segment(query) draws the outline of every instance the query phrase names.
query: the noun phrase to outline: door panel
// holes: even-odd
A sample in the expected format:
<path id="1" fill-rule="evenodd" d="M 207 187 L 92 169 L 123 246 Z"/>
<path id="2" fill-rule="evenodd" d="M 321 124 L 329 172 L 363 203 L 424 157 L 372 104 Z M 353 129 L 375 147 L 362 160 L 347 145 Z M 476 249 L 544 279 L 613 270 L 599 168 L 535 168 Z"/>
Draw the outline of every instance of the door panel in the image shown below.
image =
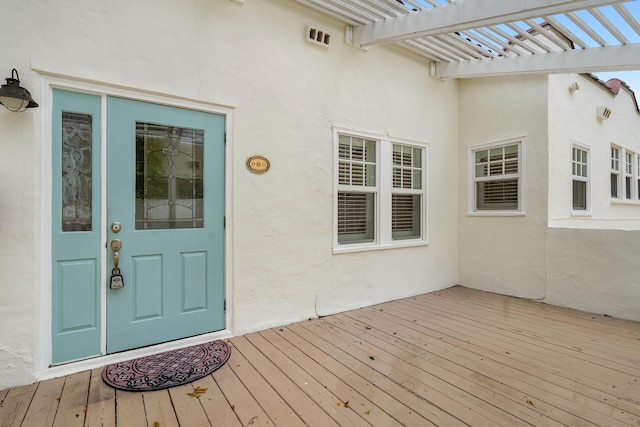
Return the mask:
<path id="1" fill-rule="evenodd" d="M 52 112 L 52 335 L 52 363 L 58 363 L 98 355 L 100 351 L 101 318 L 100 314 L 102 277 L 101 270 L 101 205 L 100 188 L 101 166 L 100 162 L 101 144 L 101 98 L 97 96 L 54 89 Z"/>
<path id="2" fill-rule="evenodd" d="M 108 239 L 122 240 L 118 266 L 124 279 L 124 288 L 107 290 L 107 352 L 111 353 L 223 329 L 224 323 L 224 116 L 117 98 L 107 98 L 107 223 L 121 222 L 121 232 L 108 231 Z M 108 251 L 108 274 L 113 266 L 114 254 Z"/>

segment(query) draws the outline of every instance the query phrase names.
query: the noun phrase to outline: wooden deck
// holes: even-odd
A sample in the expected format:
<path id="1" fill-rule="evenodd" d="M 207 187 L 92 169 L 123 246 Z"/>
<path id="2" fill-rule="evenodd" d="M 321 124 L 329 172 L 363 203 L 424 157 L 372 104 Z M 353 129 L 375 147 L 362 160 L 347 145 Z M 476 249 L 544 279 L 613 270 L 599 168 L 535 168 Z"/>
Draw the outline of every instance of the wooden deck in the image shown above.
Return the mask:
<path id="1" fill-rule="evenodd" d="M 446 290 L 230 339 L 234 351 L 228 363 L 214 374 L 188 385 L 155 392 L 136 393 L 117 391 L 103 384 L 100 370 L 88 371 L 31 385 L 0 391 L 0 426 L 163 426 L 368 426 L 460 426 L 464 425 L 485 426 L 640 426 L 640 324 L 457 287 Z M 199 398 L 188 395 L 198 386 L 208 389 Z"/>

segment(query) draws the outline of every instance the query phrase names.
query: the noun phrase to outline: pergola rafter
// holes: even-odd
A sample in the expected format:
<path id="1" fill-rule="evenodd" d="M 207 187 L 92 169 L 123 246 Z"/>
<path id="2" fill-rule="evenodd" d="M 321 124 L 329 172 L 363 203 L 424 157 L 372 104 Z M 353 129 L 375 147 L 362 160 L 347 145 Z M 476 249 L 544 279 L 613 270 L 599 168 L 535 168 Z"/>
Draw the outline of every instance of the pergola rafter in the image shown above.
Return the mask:
<path id="1" fill-rule="evenodd" d="M 462 78 L 506 74 L 584 72 L 640 69 L 640 0 L 434 0 L 296 0 L 344 21 L 349 27 L 348 36 L 353 45 L 364 49 L 383 44 L 397 44 L 434 61 L 431 72 L 438 78 Z"/>

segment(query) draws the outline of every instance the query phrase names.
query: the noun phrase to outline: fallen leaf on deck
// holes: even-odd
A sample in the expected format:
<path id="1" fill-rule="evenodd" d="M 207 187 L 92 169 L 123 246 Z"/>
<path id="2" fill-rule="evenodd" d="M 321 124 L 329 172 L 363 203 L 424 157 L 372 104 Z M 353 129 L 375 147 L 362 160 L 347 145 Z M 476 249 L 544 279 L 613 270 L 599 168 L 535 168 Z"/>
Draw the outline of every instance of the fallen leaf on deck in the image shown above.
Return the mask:
<path id="1" fill-rule="evenodd" d="M 349 408 L 349 401 L 346 401 L 344 404 L 345 408 Z"/>
<path id="2" fill-rule="evenodd" d="M 530 400 L 527 400 L 527 403 L 532 406 L 535 407 L 534 403 Z"/>
<path id="3" fill-rule="evenodd" d="M 367 415 L 370 415 L 371 411 L 369 410 L 365 411 L 366 416 Z"/>
<path id="4" fill-rule="evenodd" d="M 369 356 L 370 361 L 371 360 L 375 360 L 375 357 L 373 356 Z"/>
<path id="5" fill-rule="evenodd" d="M 341 406 L 342 404 L 342 402 L 338 401 L 336 404 L 336 406 Z"/>
<path id="6" fill-rule="evenodd" d="M 255 416 L 251 418 L 247 425 L 251 425 L 254 424 L 254 420 L 258 418 L 259 417 Z"/>
<path id="7" fill-rule="evenodd" d="M 157 421 L 154 422 L 154 427 L 160 427 L 160 423 Z"/>
<path id="8" fill-rule="evenodd" d="M 208 388 L 200 387 L 198 387 L 192 392 L 186 393 L 189 395 L 198 398 L 208 390 Z"/>

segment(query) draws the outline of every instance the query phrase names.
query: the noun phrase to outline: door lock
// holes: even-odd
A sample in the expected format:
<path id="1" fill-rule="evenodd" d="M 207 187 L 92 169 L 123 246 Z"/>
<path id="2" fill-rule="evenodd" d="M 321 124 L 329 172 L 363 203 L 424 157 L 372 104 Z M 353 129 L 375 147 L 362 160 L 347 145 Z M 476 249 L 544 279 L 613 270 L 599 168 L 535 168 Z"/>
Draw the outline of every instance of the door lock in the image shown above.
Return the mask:
<path id="1" fill-rule="evenodd" d="M 116 221 L 111 224 L 111 229 L 113 233 L 117 233 L 121 231 L 121 223 L 117 221 Z"/>

